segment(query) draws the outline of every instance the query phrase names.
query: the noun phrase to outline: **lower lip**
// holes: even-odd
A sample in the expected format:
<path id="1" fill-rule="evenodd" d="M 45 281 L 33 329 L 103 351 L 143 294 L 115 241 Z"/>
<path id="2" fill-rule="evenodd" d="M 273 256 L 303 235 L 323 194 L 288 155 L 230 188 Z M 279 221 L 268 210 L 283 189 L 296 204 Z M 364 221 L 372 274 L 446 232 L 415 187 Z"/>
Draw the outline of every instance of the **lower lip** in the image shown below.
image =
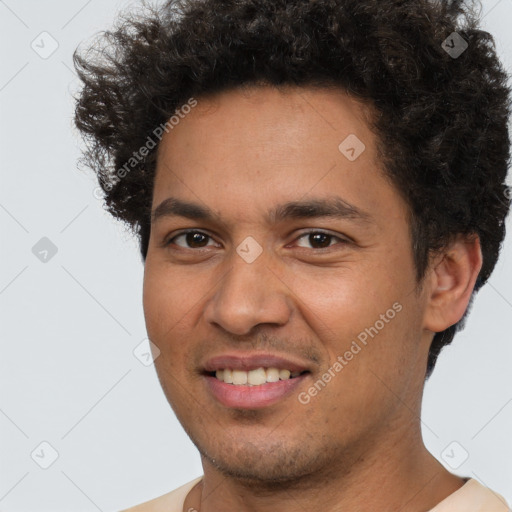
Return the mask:
<path id="1" fill-rule="evenodd" d="M 205 376 L 206 382 L 210 391 L 219 402 L 226 407 L 242 409 L 257 409 L 266 407 L 274 404 L 289 395 L 301 385 L 308 374 L 307 373 L 297 377 L 281 381 L 254 386 L 227 384 L 212 376 Z"/>

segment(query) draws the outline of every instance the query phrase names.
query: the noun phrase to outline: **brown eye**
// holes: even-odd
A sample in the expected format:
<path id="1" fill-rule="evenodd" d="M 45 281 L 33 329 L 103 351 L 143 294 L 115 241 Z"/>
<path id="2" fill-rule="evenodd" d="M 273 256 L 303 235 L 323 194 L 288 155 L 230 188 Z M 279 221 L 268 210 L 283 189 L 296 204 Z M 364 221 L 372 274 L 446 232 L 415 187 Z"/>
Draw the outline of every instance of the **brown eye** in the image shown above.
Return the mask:
<path id="1" fill-rule="evenodd" d="M 310 232 L 304 234 L 298 238 L 299 241 L 303 240 L 306 242 L 301 242 L 297 244 L 302 247 L 308 247 L 315 249 L 321 249 L 330 247 L 335 240 L 344 243 L 344 240 L 336 236 L 327 233 L 321 232 Z"/>
<path id="2" fill-rule="evenodd" d="M 309 242 L 313 247 L 320 248 L 328 247 L 329 246 L 332 239 L 332 237 L 323 233 L 317 233 L 315 234 L 310 234 L 309 237 Z"/>
<path id="3" fill-rule="evenodd" d="M 185 232 L 178 235 L 169 240 L 168 245 L 172 243 L 181 247 L 194 249 L 195 248 L 200 248 L 207 247 L 211 237 L 208 235 L 199 231 L 188 231 L 190 232 Z M 178 243 L 178 240 L 184 240 L 184 242 Z"/>

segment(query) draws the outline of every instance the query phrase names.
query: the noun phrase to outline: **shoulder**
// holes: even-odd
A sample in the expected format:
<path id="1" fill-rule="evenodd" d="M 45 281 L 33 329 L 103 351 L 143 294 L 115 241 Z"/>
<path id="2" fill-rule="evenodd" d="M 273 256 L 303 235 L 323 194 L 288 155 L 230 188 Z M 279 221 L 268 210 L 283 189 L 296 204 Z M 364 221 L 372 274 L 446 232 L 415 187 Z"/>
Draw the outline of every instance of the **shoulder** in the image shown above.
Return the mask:
<path id="1" fill-rule="evenodd" d="M 166 494 L 146 502 L 122 511 L 120 512 L 182 512 L 183 504 L 188 493 L 194 486 L 197 483 L 203 478 L 201 476 Z"/>
<path id="2" fill-rule="evenodd" d="M 462 487 L 444 500 L 429 512 L 508 512 L 511 510 L 503 497 L 491 490 L 481 485 L 477 480 L 471 479 Z"/>

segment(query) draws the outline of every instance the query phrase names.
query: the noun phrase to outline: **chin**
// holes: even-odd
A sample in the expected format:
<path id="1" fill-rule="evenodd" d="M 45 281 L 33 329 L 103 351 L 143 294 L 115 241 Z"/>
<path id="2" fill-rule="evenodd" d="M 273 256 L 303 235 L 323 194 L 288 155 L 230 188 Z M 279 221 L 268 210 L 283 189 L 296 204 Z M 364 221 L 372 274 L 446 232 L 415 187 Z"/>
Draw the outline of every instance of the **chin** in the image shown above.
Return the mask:
<path id="1" fill-rule="evenodd" d="M 246 481 L 252 485 L 258 484 L 266 487 L 295 482 L 309 476 L 325 464 L 329 465 L 329 461 L 319 461 L 318 452 L 312 444 L 299 441 L 293 446 L 289 440 L 285 443 L 281 441 L 255 444 L 245 440 L 237 443 L 230 439 L 226 439 L 213 445 L 203 440 L 192 439 L 202 456 L 203 460 L 225 476 L 234 479 Z"/>

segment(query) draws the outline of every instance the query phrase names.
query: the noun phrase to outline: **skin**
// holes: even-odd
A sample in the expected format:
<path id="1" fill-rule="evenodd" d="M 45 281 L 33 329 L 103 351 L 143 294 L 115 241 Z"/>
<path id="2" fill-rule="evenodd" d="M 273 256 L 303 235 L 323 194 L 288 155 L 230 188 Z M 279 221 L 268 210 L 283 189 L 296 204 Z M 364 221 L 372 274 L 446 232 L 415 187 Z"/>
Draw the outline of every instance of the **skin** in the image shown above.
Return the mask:
<path id="1" fill-rule="evenodd" d="M 192 507 L 202 512 L 239 511 L 317 509 L 325 512 L 342 510 L 427 511 L 463 485 L 464 481 L 448 473 L 425 449 L 421 435 L 420 412 L 428 351 L 433 335 L 458 321 L 465 311 L 482 262 L 478 238 L 456 240 L 433 259 L 421 287 L 416 281 L 406 203 L 380 169 L 375 137 L 367 123 L 371 110 L 338 89 L 253 86 L 198 99 L 198 105 L 160 141 L 152 211 L 170 196 L 210 208 L 219 218 L 208 220 L 161 214 L 153 222 L 145 267 L 144 308 L 149 337 L 162 351 L 155 364 L 161 385 L 177 417 L 200 452 L 205 478 L 188 494 L 184 510 Z M 241 410 L 224 407 L 209 392 L 200 368 L 208 358 L 228 352 L 246 353 L 265 350 L 304 361 L 310 371 L 300 389 L 277 403 L 261 409 Z M 285 219 L 273 223 L 266 213 L 284 202 L 330 198 L 337 196 L 365 213 L 364 219 L 326 217 Z M 308 404 L 299 403 L 298 392 L 306 391 L 347 351 L 360 332 L 373 325 L 397 302 L 402 308 Z M 349 161 L 337 147 L 349 134 L 355 134 L 367 148 L 355 161 Z M 262 254 L 251 264 L 243 260 L 235 249 L 250 235 L 262 247 Z M 177 237 L 182 229 L 196 229 L 205 235 L 188 241 L 185 236 Z M 320 229 L 333 237 L 308 237 Z"/>

